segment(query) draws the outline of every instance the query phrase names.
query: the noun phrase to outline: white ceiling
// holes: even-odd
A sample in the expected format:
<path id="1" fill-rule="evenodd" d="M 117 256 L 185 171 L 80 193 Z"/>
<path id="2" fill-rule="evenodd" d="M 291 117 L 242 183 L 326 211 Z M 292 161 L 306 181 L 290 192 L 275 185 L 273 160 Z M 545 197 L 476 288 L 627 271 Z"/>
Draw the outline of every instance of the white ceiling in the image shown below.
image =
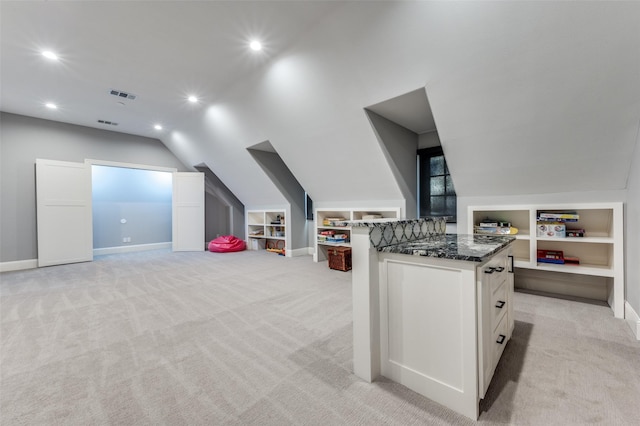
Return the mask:
<path id="1" fill-rule="evenodd" d="M 625 189 L 640 119 L 640 2 L 586 2 L 276 1 L 58 1 L 18 2 L 0 1 L 0 110 L 8 112 L 99 128 L 98 119 L 119 122 L 107 129 L 160 139 L 185 165 L 207 164 L 246 206 L 254 207 L 287 202 L 245 149 L 268 140 L 317 205 L 396 205 L 404 200 L 363 110 L 370 109 L 420 134 L 434 125 L 421 117 L 433 117 L 459 196 L 532 194 Z M 128 91 L 138 96 L 121 107 L 108 90 Z M 266 49 L 258 54 L 247 49 L 252 37 L 263 39 Z M 52 64 L 39 54 L 45 48 L 57 51 L 61 61 Z M 185 101 L 192 92 L 202 99 L 196 106 Z M 42 106 L 47 100 L 60 104 L 53 112 Z M 161 133 L 152 128 L 157 121 L 165 126 Z"/>
<path id="2" fill-rule="evenodd" d="M 2 111 L 75 124 L 151 137 L 163 137 L 153 126 L 160 122 L 166 131 L 178 126 L 182 121 L 199 112 L 199 108 L 215 102 L 228 86 L 254 73 L 294 42 L 337 4 L 330 2 L 311 2 L 127 1 L 117 2 L 103 1 L 71 2 L 41 1 L 1 1 L 0 6 L 1 97 L 0 107 Z M 110 88 L 135 94 L 137 99 L 127 100 L 110 95 Z M 264 48 L 260 53 L 247 48 L 251 39 L 263 40 Z M 51 61 L 41 56 L 41 50 L 53 50 L 60 56 L 59 61 Z M 186 99 L 192 93 L 200 98 L 199 105 L 190 104 Z M 43 105 L 47 102 L 54 102 L 60 107 L 53 112 Z M 116 122 L 118 127 L 100 124 L 97 120 Z"/>

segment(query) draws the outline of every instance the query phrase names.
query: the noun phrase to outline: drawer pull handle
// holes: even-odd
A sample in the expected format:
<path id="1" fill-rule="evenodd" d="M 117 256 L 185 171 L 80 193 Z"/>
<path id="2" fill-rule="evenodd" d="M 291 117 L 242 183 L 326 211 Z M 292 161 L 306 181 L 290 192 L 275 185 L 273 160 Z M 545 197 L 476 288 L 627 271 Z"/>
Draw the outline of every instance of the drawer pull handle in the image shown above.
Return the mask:
<path id="1" fill-rule="evenodd" d="M 514 273 L 514 256 L 510 255 L 508 257 L 510 260 L 510 270 L 508 272 L 510 273 Z"/>
<path id="2" fill-rule="evenodd" d="M 484 273 L 488 274 L 492 274 L 494 272 L 494 268 L 492 267 L 486 269 L 485 268 Z"/>
<path id="3" fill-rule="evenodd" d="M 498 267 L 494 269 L 498 272 L 501 272 L 506 268 L 502 267 Z"/>
<path id="4" fill-rule="evenodd" d="M 496 343 L 501 344 L 503 344 L 506 338 L 506 336 L 501 334 L 500 333 L 498 340 L 497 339 Z"/>
<path id="5" fill-rule="evenodd" d="M 505 301 L 501 301 L 499 300 L 495 306 L 496 308 L 500 308 L 501 309 L 505 306 L 506 302 Z"/>

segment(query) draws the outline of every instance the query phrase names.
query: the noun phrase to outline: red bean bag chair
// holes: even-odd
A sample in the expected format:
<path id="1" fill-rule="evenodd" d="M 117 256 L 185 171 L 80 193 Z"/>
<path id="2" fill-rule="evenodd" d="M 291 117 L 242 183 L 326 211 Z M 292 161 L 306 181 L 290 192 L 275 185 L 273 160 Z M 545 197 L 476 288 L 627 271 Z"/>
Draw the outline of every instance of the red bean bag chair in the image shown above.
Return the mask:
<path id="1" fill-rule="evenodd" d="M 210 252 L 218 252 L 222 253 L 227 252 L 234 252 L 241 251 L 246 249 L 246 245 L 245 241 L 238 238 L 232 235 L 226 236 L 220 236 L 213 240 L 209 243 L 208 248 Z"/>

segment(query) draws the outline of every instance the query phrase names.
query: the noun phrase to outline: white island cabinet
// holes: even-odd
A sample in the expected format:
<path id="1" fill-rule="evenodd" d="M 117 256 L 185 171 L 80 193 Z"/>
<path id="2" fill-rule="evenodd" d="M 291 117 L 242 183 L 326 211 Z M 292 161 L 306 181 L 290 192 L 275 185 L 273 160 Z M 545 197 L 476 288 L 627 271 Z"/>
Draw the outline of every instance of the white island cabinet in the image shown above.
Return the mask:
<path id="1" fill-rule="evenodd" d="M 354 332 L 354 373 L 369 382 L 382 375 L 476 421 L 479 414 L 479 400 L 484 397 L 498 362 L 513 330 L 513 258 L 511 251 L 512 237 L 434 234 L 418 235 L 411 231 L 424 226 L 422 220 L 364 224 L 352 223 Z M 393 235 L 401 236 L 389 244 L 385 237 L 379 246 L 377 235 Z"/>

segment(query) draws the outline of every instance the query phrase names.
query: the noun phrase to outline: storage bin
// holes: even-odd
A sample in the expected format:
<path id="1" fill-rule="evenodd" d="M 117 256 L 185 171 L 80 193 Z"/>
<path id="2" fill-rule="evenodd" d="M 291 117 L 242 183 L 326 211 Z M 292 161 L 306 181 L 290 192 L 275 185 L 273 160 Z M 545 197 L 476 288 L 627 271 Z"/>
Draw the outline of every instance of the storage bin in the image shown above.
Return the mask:
<path id="1" fill-rule="evenodd" d="M 328 260 L 329 268 L 342 271 L 347 271 L 352 269 L 352 263 L 351 248 L 347 247 L 332 247 L 328 249 Z"/>

